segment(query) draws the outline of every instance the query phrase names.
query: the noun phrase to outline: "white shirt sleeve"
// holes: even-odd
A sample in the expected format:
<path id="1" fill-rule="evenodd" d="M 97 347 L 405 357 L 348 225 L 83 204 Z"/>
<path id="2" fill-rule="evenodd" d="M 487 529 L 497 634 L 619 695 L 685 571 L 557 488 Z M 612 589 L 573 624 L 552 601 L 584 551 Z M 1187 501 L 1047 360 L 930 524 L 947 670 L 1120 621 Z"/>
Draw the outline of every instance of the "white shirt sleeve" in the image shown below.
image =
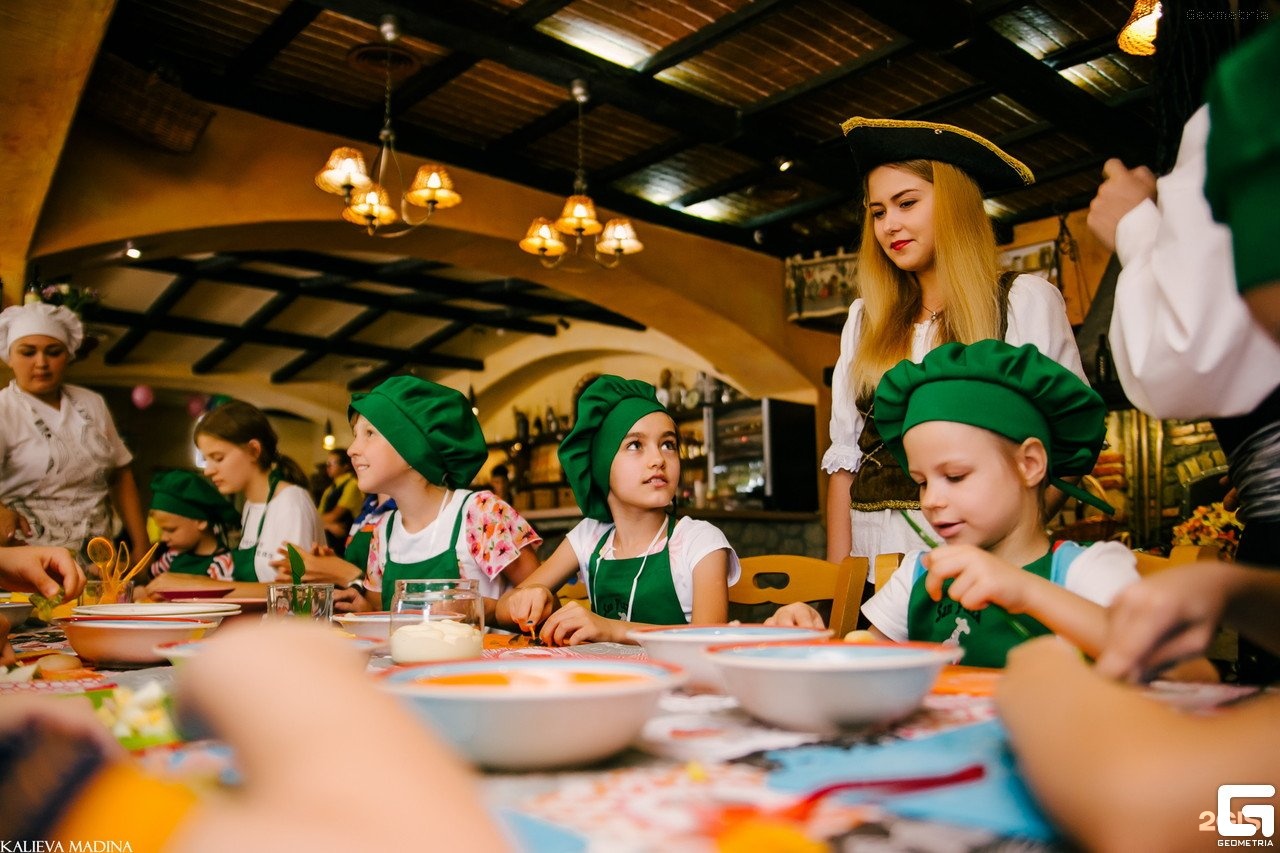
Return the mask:
<path id="1" fill-rule="evenodd" d="M 566 534 L 566 538 L 573 550 L 577 559 L 579 567 L 579 577 L 581 581 L 589 585 L 589 580 L 587 576 L 587 568 L 591 555 L 602 536 L 612 529 L 613 524 L 598 521 L 593 519 L 584 518 Z"/>
<path id="2" fill-rule="evenodd" d="M 289 483 L 281 483 L 267 507 L 267 513 L 261 536 L 255 546 L 255 568 L 260 582 L 274 582 L 276 571 L 269 563 L 280 558 L 278 552 L 287 541 L 305 549 L 325 541 L 323 530 L 316 508 L 309 494 L 299 486 Z M 252 523 L 256 527 L 256 518 Z"/>
<path id="3" fill-rule="evenodd" d="M 1140 579 L 1136 567 L 1136 558 L 1128 547 L 1118 542 L 1098 542 L 1090 546 L 1069 565 L 1063 585 L 1065 589 L 1104 607 L 1108 607 L 1119 591 Z"/>
<path id="4" fill-rule="evenodd" d="M 693 575 L 695 566 L 708 555 L 722 549 L 728 551 L 727 585 L 731 586 L 741 578 L 741 566 L 735 551 L 721 530 L 707 521 L 685 517 L 679 520 L 672 534 L 669 546 L 671 573 L 674 587 L 687 619 L 692 619 L 693 599 Z"/>
<path id="5" fill-rule="evenodd" d="M 885 585 L 863 605 L 862 610 L 873 626 L 894 642 L 904 642 L 909 638 L 908 619 L 911 592 L 917 564 L 924 551 L 916 551 L 905 555 L 901 563 Z"/>
<path id="6" fill-rule="evenodd" d="M 1194 418 L 1241 415 L 1252 411 L 1280 382 L 1280 346 L 1254 322 L 1236 288 L 1229 228 L 1214 221 L 1203 193 L 1209 115 L 1204 106 L 1186 123 L 1175 168 L 1157 182 L 1158 204 L 1146 200 L 1120 220 L 1116 236 L 1117 252 L 1122 264 L 1108 338 L 1117 372 L 1128 398 L 1140 409 L 1159 418 Z"/>
<path id="7" fill-rule="evenodd" d="M 1065 302 L 1060 292 L 1053 284 L 1038 276 L 1024 274 L 1017 277 L 1010 289 L 1006 342 L 1015 346 L 1033 344 L 1042 353 L 1070 370 L 1087 383 L 1074 335 L 1067 317 Z"/>
<path id="8" fill-rule="evenodd" d="M 863 427 L 863 417 L 857 410 L 851 383 L 851 369 L 859 338 L 863 311 L 863 300 L 859 298 L 852 303 L 841 336 L 840 354 L 832 375 L 832 402 L 830 426 L 830 445 L 822 459 L 822 469 L 830 474 L 840 470 L 856 471 L 860 464 L 862 453 L 858 446 L 858 439 Z"/>

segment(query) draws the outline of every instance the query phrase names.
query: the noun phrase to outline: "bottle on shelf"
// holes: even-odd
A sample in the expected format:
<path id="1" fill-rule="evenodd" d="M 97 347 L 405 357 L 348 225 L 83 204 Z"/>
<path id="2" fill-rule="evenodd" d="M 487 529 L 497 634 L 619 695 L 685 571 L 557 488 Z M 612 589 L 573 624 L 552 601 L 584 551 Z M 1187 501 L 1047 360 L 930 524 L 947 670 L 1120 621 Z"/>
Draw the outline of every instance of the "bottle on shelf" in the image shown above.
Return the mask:
<path id="1" fill-rule="evenodd" d="M 558 432 L 560 428 L 559 420 L 552 406 L 549 403 L 546 408 L 545 422 L 547 431 L 554 434 Z"/>

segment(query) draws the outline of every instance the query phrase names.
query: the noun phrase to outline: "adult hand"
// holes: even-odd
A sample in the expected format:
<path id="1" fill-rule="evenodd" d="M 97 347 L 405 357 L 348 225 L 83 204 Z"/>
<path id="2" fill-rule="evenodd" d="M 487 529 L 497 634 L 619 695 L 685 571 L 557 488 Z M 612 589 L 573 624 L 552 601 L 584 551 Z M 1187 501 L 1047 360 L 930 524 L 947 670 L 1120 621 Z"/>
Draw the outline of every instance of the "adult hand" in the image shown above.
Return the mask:
<path id="1" fill-rule="evenodd" d="M 1119 159 L 1111 158 L 1104 164 L 1103 173 L 1104 180 L 1090 206 L 1087 223 L 1094 234 L 1110 251 L 1115 251 L 1116 235 L 1119 221 L 1128 213 L 1144 201 L 1156 198 L 1156 177 L 1146 166 L 1140 166 L 1134 169 L 1127 169 Z"/>
<path id="2" fill-rule="evenodd" d="M 826 627 L 818 611 L 804 602 L 797 602 L 783 605 L 765 620 L 764 624 L 769 626 L 815 628 L 822 629 Z"/>
<path id="3" fill-rule="evenodd" d="M 334 611 L 338 613 L 347 613 L 364 612 L 370 610 L 367 599 L 358 588 L 346 588 L 344 589 L 335 589 L 333 598 L 334 604 Z"/>
<path id="4" fill-rule="evenodd" d="M 85 574 L 66 548 L 22 546 L 0 549 L 0 588 L 18 592 L 36 592 L 48 598 L 53 597 L 61 588 L 64 601 L 77 597 L 85 585 Z"/>
<path id="5" fill-rule="evenodd" d="M 990 604 L 996 604 L 1013 613 L 1024 612 L 1027 581 L 1034 577 L 1019 567 L 975 546 L 969 545 L 945 545 L 932 551 L 922 557 L 922 561 L 928 572 L 926 578 L 926 591 L 935 602 L 941 600 L 944 581 L 953 579 L 946 595 L 968 610 L 978 610 Z"/>
<path id="6" fill-rule="evenodd" d="M 541 639 L 548 644 L 557 646 L 572 645 L 595 641 L 616 642 L 622 641 L 616 634 L 621 623 L 597 615 L 578 602 L 572 601 L 547 617 L 540 632 Z"/>
<path id="7" fill-rule="evenodd" d="M 1202 653 L 1208 646 L 1225 615 L 1231 597 L 1233 567 L 1226 563 L 1206 562 L 1171 568 L 1124 588 L 1114 599 L 1109 608 L 1105 641 L 1096 663 L 1097 672 L 1106 676 L 1132 682 L 1141 681 L 1170 665 Z"/>
<path id="8" fill-rule="evenodd" d="M 22 516 L 8 507 L 0 505 L 0 547 L 22 544 L 26 540 L 33 536 L 33 531 L 28 521 Z"/>

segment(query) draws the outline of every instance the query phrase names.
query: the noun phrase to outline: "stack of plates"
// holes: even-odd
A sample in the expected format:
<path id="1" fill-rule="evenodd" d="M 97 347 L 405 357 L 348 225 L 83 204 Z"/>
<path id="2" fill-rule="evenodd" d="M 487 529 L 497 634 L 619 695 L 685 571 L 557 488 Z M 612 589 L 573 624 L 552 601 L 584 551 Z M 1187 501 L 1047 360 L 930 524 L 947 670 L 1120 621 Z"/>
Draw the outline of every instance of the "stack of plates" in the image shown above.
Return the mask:
<path id="1" fill-rule="evenodd" d="M 222 600 L 187 603 L 129 603 L 86 605 L 78 606 L 72 611 L 79 616 L 108 616 L 134 619 L 141 618 L 194 618 L 218 624 L 224 619 L 240 614 L 242 610 L 241 604 Z"/>

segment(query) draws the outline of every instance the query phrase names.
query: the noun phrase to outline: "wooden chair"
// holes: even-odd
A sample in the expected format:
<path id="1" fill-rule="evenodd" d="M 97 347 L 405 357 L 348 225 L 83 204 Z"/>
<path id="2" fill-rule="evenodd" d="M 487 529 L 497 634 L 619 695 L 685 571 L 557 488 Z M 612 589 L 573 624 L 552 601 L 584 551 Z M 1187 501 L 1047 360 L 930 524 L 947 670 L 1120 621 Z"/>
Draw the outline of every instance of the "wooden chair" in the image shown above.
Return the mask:
<path id="1" fill-rule="evenodd" d="M 575 601 L 590 610 L 591 606 L 587 589 L 586 584 L 579 580 L 571 583 L 565 583 L 556 591 L 556 595 L 560 601 L 562 605 Z"/>
<path id="2" fill-rule="evenodd" d="M 881 590 L 902 562 L 904 554 L 900 553 L 887 553 L 875 556 L 875 589 L 877 593 Z"/>
<path id="3" fill-rule="evenodd" d="M 869 565 L 865 558 L 848 557 L 839 565 L 817 558 L 788 555 L 766 555 L 741 559 L 742 572 L 740 580 L 729 588 L 729 604 L 742 606 L 781 605 L 797 602 L 818 602 L 828 600 L 832 602 L 830 627 L 838 637 L 852 630 L 856 622 L 861 593 L 866 581 Z"/>
<path id="4" fill-rule="evenodd" d="M 1221 552 L 1214 546 L 1179 545 L 1173 547 L 1168 557 L 1164 557 L 1140 551 L 1134 551 L 1137 563 L 1136 567 L 1140 576 L 1145 577 L 1175 566 L 1201 561 L 1221 560 Z"/>

